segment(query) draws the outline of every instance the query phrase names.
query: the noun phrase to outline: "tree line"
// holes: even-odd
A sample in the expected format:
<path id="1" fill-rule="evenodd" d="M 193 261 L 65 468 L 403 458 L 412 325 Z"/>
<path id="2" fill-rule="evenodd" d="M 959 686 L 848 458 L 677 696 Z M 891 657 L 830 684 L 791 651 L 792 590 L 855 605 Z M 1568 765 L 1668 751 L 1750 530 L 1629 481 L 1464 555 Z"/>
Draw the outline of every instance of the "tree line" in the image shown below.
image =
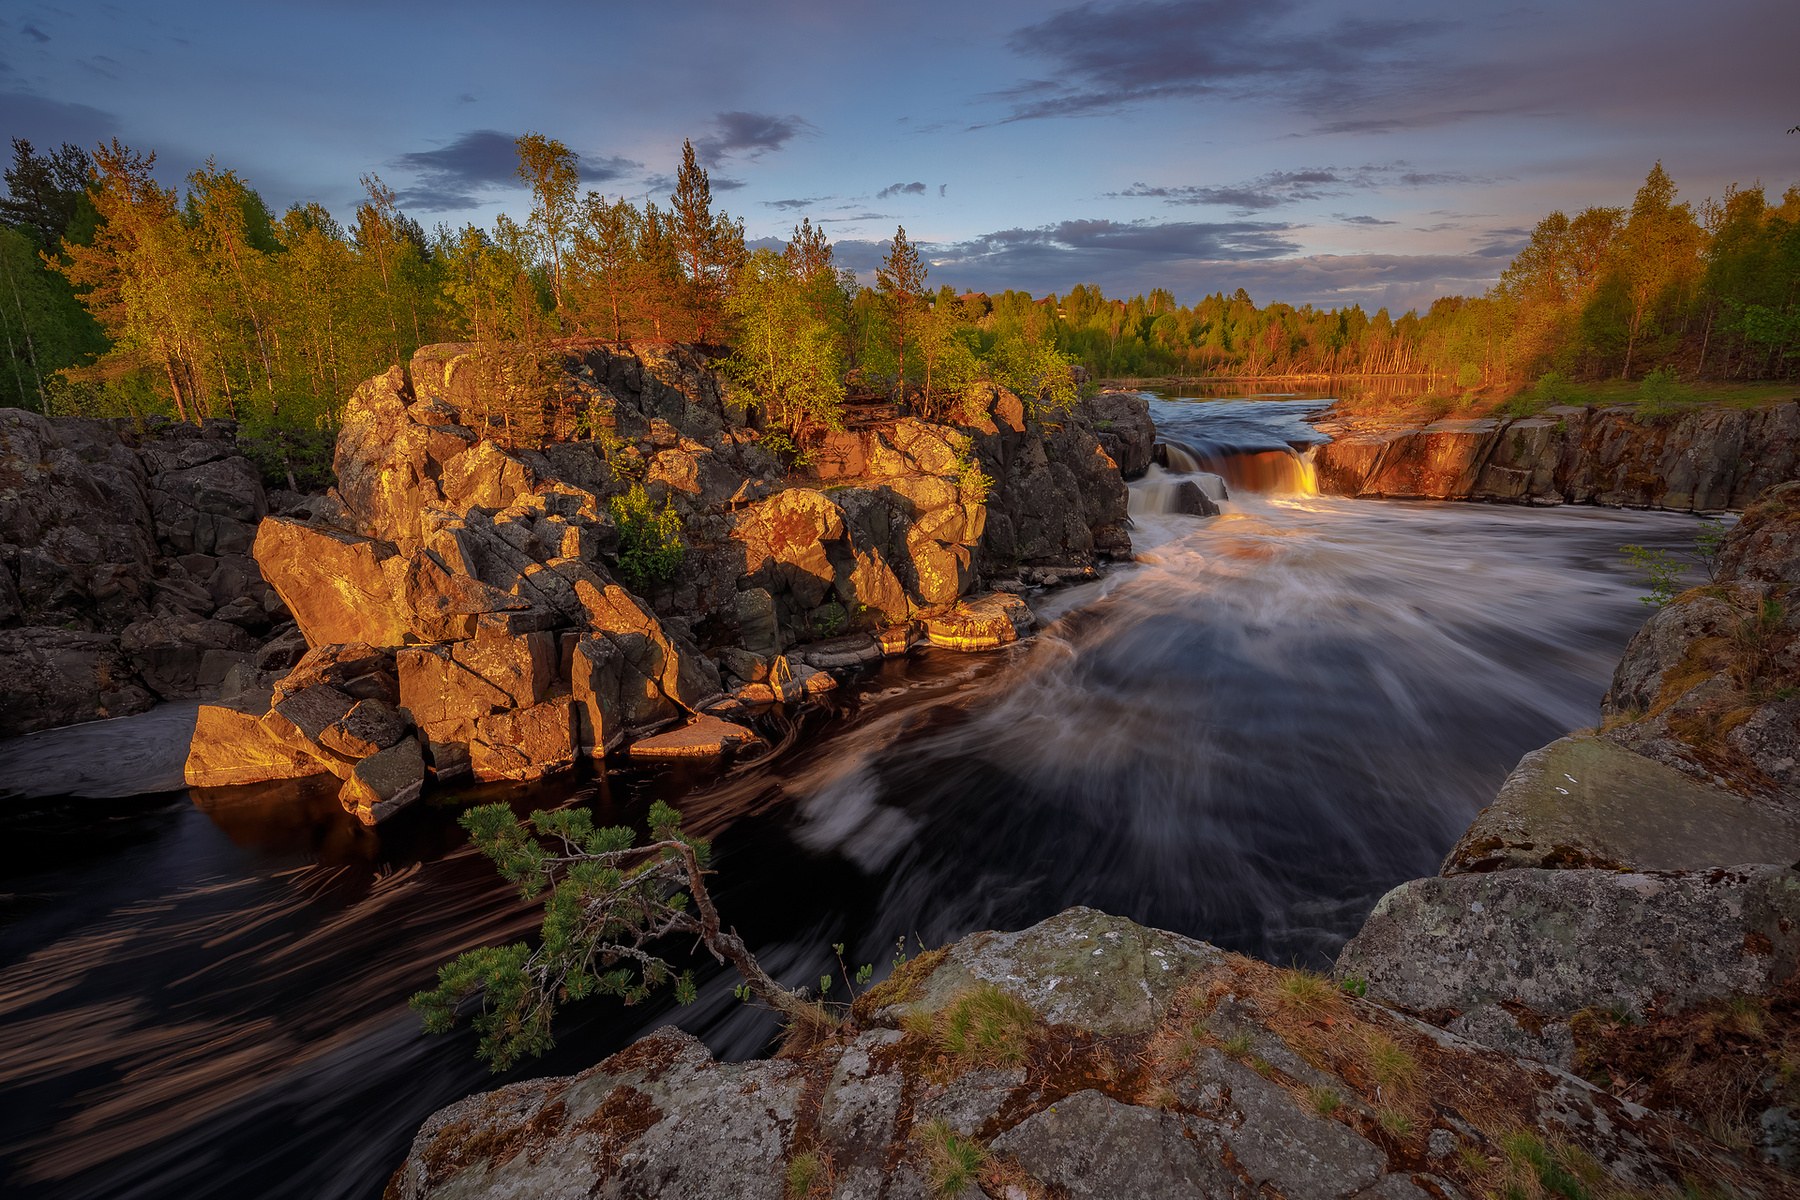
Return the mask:
<path id="1" fill-rule="evenodd" d="M 348 229 L 318 204 L 294 205 L 278 217 L 247 182 L 211 160 L 174 189 L 153 178 L 154 158 L 118 143 L 43 153 L 17 138 L 0 210 L 1 403 L 56 413 L 235 418 L 282 448 L 329 441 L 333 417 L 356 384 L 432 342 L 474 342 L 504 437 L 540 439 L 556 338 L 667 339 L 700 343 L 795 443 L 809 426 L 835 424 L 847 399 L 889 397 L 933 416 L 947 411 L 972 382 L 992 380 L 1052 409 L 1073 400 L 1072 363 L 1098 376 L 1441 375 L 1467 387 L 1533 380 L 1548 370 L 1587 379 L 1667 368 L 1693 378 L 1791 377 L 1800 351 L 1800 187 L 1772 203 L 1757 185 L 1693 207 L 1658 163 L 1629 206 L 1549 214 L 1486 295 L 1439 298 L 1423 313 L 1254 303 L 1242 289 L 1180 306 L 1166 289 L 1118 300 L 1087 284 L 1050 297 L 932 290 L 921 252 L 898 228 L 872 287 L 840 268 L 821 229 L 803 220 L 782 251 L 746 251 L 743 223 L 714 208 L 709 179 L 688 144 L 667 207 L 580 189 L 578 156 L 536 132 L 518 139 L 518 175 L 532 197 L 524 217 L 426 232 L 373 173 Z"/>
<path id="2" fill-rule="evenodd" d="M 1061 299 L 1056 341 L 1100 376 L 1194 375 L 1233 376 L 1428 374 L 1452 378 L 1462 387 L 1522 383 L 1552 370 L 1571 379 L 1638 378 L 1659 369 L 1697 380 L 1793 378 L 1800 350 L 1800 185 L 1771 202 L 1762 187 L 1731 188 L 1717 201 L 1677 202 L 1677 187 L 1659 161 L 1627 207 L 1591 207 L 1569 216 L 1559 211 L 1544 217 L 1493 287 L 1479 297 L 1447 296 L 1395 318 L 1384 307 L 1370 317 L 1360 305 L 1328 309 L 1274 303 L 1259 308 L 1242 289 L 1181 307 L 1166 290 L 1111 301 L 1093 286 L 1077 286 Z M 1018 307 L 1031 298 L 1008 292 L 998 303 Z"/>

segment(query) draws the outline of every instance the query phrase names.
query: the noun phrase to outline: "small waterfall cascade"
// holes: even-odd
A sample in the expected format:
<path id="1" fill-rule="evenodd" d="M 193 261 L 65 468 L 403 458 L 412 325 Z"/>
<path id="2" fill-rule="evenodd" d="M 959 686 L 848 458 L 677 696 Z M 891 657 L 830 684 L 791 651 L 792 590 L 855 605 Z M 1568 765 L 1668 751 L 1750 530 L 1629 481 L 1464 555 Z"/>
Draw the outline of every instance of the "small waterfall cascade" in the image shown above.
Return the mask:
<path id="1" fill-rule="evenodd" d="M 1177 493 L 1185 482 L 1192 481 L 1216 504 L 1230 499 L 1232 491 L 1270 495 L 1318 495 L 1316 476 L 1310 458 L 1289 447 L 1242 447 L 1207 442 L 1193 445 L 1167 438 L 1158 444 L 1158 462 L 1150 466 L 1144 476 L 1131 485 L 1127 511 L 1132 515 L 1149 515 L 1193 511 L 1180 505 Z"/>

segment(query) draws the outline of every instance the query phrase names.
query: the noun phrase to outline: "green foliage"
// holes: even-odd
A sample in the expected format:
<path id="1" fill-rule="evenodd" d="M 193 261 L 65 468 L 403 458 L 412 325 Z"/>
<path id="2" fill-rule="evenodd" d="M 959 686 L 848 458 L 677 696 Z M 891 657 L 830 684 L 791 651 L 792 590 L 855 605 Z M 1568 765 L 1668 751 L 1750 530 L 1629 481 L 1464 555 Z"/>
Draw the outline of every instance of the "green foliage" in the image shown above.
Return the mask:
<path id="1" fill-rule="evenodd" d="M 978 1142 L 955 1133 L 942 1117 L 923 1125 L 916 1134 L 924 1146 L 928 1166 L 927 1177 L 934 1194 L 944 1200 L 962 1195 L 975 1184 L 977 1176 L 990 1159 L 989 1151 Z"/>
<path id="2" fill-rule="evenodd" d="M 1467 389 L 1479 387 L 1483 381 L 1482 372 L 1480 364 L 1473 362 L 1462 362 L 1458 370 L 1457 379 L 1457 387 Z"/>
<path id="3" fill-rule="evenodd" d="M 1053 339 L 1046 337 L 1034 339 L 1021 336 L 1001 340 L 997 346 L 991 370 L 995 382 L 1013 391 L 1025 400 L 1034 415 L 1041 416 L 1064 413 L 1078 400 L 1078 392 L 1068 369 L 1075 364 L 1072 358 L 1057 349 Z"/>
<path id="4" fill-rule="evenodd" d="M 683 523 L 670 498 L 660 512 L 656 511 L 642 485 L 634 484 L 626 495 L 611 497 L 609 507 L 620 536 L 618 567 L 621 574 L 638 589 L 671 579 L 679 568 L 685 556 L 685 546 L 682 540 Z"/>
<path id="5" fill-rule="evenodd" d="M 809 425 L 841 429 L 844 394 L 840 345 L 834 305 L 835 285 L 827 292 L 797 272 L 790 259 L 765 249 L 754 253 L 739 274 L 737 287 L 726 302 L 727 311 L 738 321 L 739 335 L 735 350 L 720 365 L 727 377 L 754 396 L 772 421 L 796 439 Z"/>
<path id="6" fill-rule="evenodd" d="M 813 1151 L 803 1151 L 790 1159 L 784 1178 L 784 1194 L 787 1200 L 800 1200 L 810 1194 L 821 1175 L 825 1173 L 825 1165 L 819 1154 Z"/>
<path id="7" fill-rule="evenodd" d="M 1531 1131 L 1521 1130 L 1502 1138 L 1502 1147 L 1509 1158 L 1516 1164 L 1529 1170 L 1546 1193 L 1569 1200 L 1592 1200 L 1592 1192 L 1569 1168 L 1564 1155 L 1558 1154 Z"/>
<path id="8" fill-rule="evenodd" d="M 955 471 L 958 483 L 959 493 L 965 501 L 976 503 L 985 501 L 993 489 L 995 481 L 985 473 L 971 446 L 966 444 L 956 448 Z"/>
<path id="9" fill-rule="evenodd" d="M 1403 1140 L 1412 1137 L 1414 1130 L 1414 1123 L 1411 1117 L 1402 1111 L 1390 1106 L 1381 1108 L 1378 1115 L 1378 1121 L 1382 1128 L 1395 1137 Z"/>
<path id="10" fill-rule="evenodd" d="M 1367 993 L 1367 980 L 1362 976 L 1353 973 L 1346 976 L 1340 986 L 1345 993 L 1359 997 L 1365 997 Z"/>
<path id="11" fill-rule="evenodd" d="M 520 944 L 467 951 L 440 969 L 437 987 L 411 998 L 427 1029 L 438 1033 L 453 1028 L 461 1011 L 479 1001 L 472 1023 L 481 1035 L 478 1052 L 497 1072 L 512 1066 L 523 1055 L 540 1055 L 553 1044 L 551 1025 L 558 1004 L 598 995 L 617 996 L 630 1006 L 671 981 L 678 1001 L 690 1003 L 695 993 L 691 973 L 677 974 L 667 962 L 643 947 L 666 934 L 700 932 L 682 885 L 700 886 L 680 848 L 684 846 L 702 871 L 709 857 L 709 843 L 682 835 L 677 811 L 658 801 L 649 814 L 652 845 L 639 849 L 630 827 L 596 828 L 586 808 L 541 811 L 519 821 L 505 804 L 491 804 L 468 810 L 459 820 L 477 846 L 526 900 L 549 890 L 537 949 Z"/>
<path id="12" fill-rule="evenodd" d="M 1683 387 L 1673 369 L 1663 368 L 1651 372 L 1643 379 L 1638 390 L 1639 399 L 1633 415 L 1640 422 L 1656 422 L 1678 415 L 1686 410 L 1697 398 L 1691 389 Z"/>
<path id="13" fill-rule="evenodd" d="M 1660 608 L 1668 604 L 1681 590 L 1679 584 L 1685 569 L 1682 563 L 1669 551 L 1649 549 L 1640 545 L 1628 544 L 1620 548 L 1630 568 L 1644 576 L 1641 580 L 1649 589 L 1649 594 L 1640 597 L 1641 602 L 1653 608 Z"/>
<path id="14" fill-rule="evenodd" d="M 1328 1117 L 1342 1106 L 1342 1099 L 1336 1089 L 1322 1085 L 1316 1085 L 1308 1088 L 1309 1098 L 1316 1112 L 1321 1116 Z"/>

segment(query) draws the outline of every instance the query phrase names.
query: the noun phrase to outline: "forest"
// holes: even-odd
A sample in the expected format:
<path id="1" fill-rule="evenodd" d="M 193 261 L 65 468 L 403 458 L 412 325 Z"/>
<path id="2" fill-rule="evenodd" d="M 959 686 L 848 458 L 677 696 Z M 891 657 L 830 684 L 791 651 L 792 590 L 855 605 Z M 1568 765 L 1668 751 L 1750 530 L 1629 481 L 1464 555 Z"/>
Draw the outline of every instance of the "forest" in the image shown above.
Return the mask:
<path id="1" fill-rule="evenodd" d="M 578 156 L 551 137 L 518 138 L 518 176 L 532 197 L 523 218 L 428 231 L 400 210 L 393 190 L 370 174 L 349 228 L 318 204 L 294 205 L 278 217 L 246 181 L 211 160 L 174 189 L 154 179 L 155 156 L 113 143 L 44 153 L 16 138 L 0 210 L 0 331 L 6 346 L 0 403 L 60 415 L 234 417 L 268 453 L 271 477 L 322 471 L 337 413 L 358 382 L 433 342 L 473 342 L 505 437 L 536 437 L 556 338 L 671 339 L 703 343 L 786 437 L 835 422 L 846 398 L 884 396 L 939 413 L 971 383 L 988 378 L 1052 408 L 1074 398 L 1071 364 L 1096 377 L 1424 376 L 1459 389 L 1521 387 L 1540 378 L 1792 379 L 1800 353 L 1800 186 L 1773 202 L 1755 185 L 1693 205 L 1658 162 L 1629 205 L 1547 215 L 1486 295 L 1439 298 L 1422 313 L 1255 303 L 1242 289 L 1181 306 L 1166 288 L 1122 300 L 1080 283 L 1060 296 L 932 290 L 922 252 L 898 229 L 872 287 L 838 267 L 822 230 L 803 221 L 782 252 L 746 250 L 743 224 L 714 208 L 709 180 L 688 145 L 667 208 L 580 190 Z"/>

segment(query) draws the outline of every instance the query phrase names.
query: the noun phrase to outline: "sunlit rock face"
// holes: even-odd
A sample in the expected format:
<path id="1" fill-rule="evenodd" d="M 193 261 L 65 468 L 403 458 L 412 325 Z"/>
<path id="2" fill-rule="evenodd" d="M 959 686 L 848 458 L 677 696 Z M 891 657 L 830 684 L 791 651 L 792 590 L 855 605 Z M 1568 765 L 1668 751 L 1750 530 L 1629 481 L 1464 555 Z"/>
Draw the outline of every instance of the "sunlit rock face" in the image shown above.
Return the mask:
<path id="1" fill-rule="evenodd" d="M 470 346 L 426 346 L 411 364 L 364 382 L 347 405 L 335 457 L 338 488 L 303 512 L 265 519 L 255 538 L 256 560 L 313 648 L 362 643 L 394 654 L 398 709 L 428 774 L 532 779 L 704 715 L 820 696 L 836 685 L 831 675 L 920 642 L 980 651 L 1018 640 L 1033 619 L 1016 595 L 983 595 L 985 582 L 1037 571 L 1089 572 L 1097 556 L 1130 554 L 1122 471 L 1146 468 L 1155 436 L 1141 396 L 1104 393 L 1043 421 L 1009 391 L 977 386 L 941 421 L 926 421 L 881 404 L 852 407 L 852 418 L 789 463 L 763 447 L 759 416 L 689 346 L 570 341 L 556 344 L 550 362 L 554 402 L 503 402 Z M 681 518 L 683 561 L 663 580 L 633 575 L 611 501 L 641 485 L 653 509 Z M 342 800 L 366 819 L 400 804 L 325 748 L 315 759 L 345 780 Z M 204 723 L 211 742 L 241 730 L 249 759 L 283 771 L 285 760 L 261 743 L 268 730 L 215 714 Z M 489 668 L 507 655 L 534 663 L 531 687 L 514 686 Z M 864 641 L 811 662 L 789 650 L 853 634 Z M 216 745 L 194 762 L 198 775 L 215 769 Z"/>
<path id="2" fill-rule="evenodd" d="M 1633 407 L 1558 406 L 1524 419 L 1443 420 L 1427 425 L 1405 425 L 1368 418 L 1331 419 L 1318 424 L 1333 439 L 1313 453 L 1321 491 L 1327 494 L 1400 498 L 1463 498 L 1546 505 L 1578 503 L 1688 511 L 1743 509 L 1766 489 L 1793 477 L 1800 462 L 1800 401 L 1760 410 L 1700 409 L 1668 422 L 1640 421 Z"/>

